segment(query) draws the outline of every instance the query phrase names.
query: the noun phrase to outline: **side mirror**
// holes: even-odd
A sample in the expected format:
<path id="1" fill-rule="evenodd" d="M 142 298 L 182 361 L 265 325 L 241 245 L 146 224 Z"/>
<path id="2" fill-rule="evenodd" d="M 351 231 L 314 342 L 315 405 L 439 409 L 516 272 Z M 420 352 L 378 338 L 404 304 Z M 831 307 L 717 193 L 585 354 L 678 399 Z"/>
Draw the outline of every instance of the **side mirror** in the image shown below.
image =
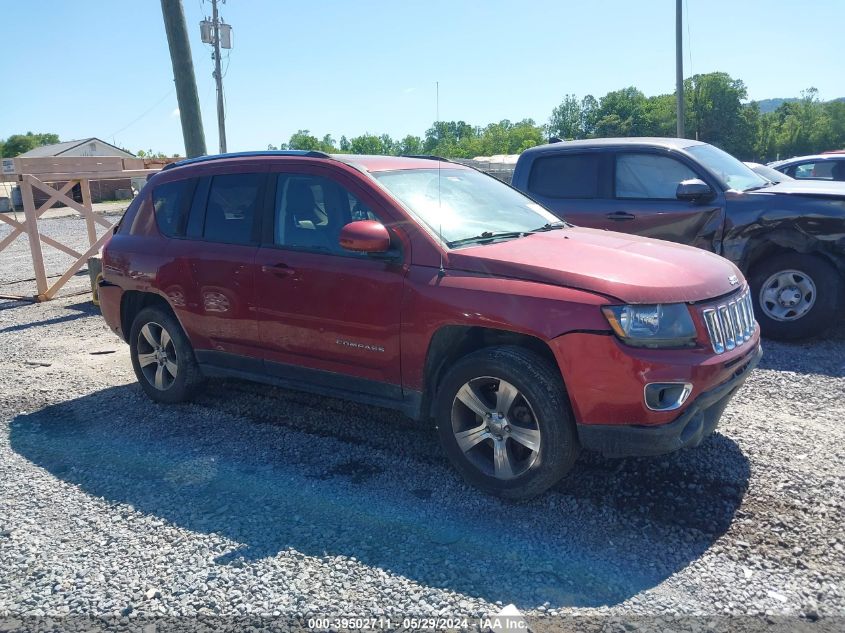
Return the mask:
<path id="1" fill-rule="evenodd" d="M 390 236 L 383 224 L 373 220 L 361 220 L 349 223 L 341 229 L 339 240 L 341 247 L 351 251 L 369 253 L 386 253 L 390 248 Z"/>
<path id="2" fill-rule="evenodd" d="M 705 201 L 711 199 L 714 195 L 713 189 L 706 183 L 699 179 L 690 179 L 679 182 L 676 192 L 676 199 L 681 200 L 694 202 L 701 201 Z"/>

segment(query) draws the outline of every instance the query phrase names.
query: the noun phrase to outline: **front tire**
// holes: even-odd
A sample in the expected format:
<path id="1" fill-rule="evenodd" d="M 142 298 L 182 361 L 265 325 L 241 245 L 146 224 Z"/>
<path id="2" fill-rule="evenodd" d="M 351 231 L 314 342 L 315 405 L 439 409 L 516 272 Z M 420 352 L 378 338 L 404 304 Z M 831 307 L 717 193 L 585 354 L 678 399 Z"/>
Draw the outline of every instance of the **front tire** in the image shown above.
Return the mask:
<path id="1" fill-rule="evenodd" d="M 142 309 L 134 320 L 130 332 L 130 352 L 133 368 L 140 385 L 148 396 L 154 401 L 164 403 L 176 403 L 188 400 L 192 397 L 203 383 L 203 378 L 195 359 L 193 350 L 179 323 L 169 310 L 155 306 Z"/>
<path id="2" fill-rule="evenodd" d="M 440 440 L 450 461 L 469 484 L 495 495 L 516 500 L 532 498 L 542 493 L 559 481 L 573 466 L 579 451 L 577 436 L 564 386 L 558 372 L 541 356 L 524 348 L 508 346 L 478 350 L 460 359 L 444 377 L 438 390 L 435 412 Z"/>
<path id="3" fill-rule="evenodd" d="M 762 334 L 770 338 L 786 340 L 804 338 L 819 335 L 835 323 L 843 281 L 834 267 L 826 261 L 816 256 L 788 253 L 768 258 L 754 268 L 749 278 L 756 317 L 761 327 Z"/>

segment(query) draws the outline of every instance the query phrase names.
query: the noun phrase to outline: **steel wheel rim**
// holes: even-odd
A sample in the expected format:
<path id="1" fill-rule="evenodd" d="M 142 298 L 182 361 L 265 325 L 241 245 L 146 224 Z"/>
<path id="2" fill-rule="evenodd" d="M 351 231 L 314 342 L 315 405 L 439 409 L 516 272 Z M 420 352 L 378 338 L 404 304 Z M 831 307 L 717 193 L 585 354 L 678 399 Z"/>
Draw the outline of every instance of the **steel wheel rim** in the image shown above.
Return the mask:
<path id="1" fill-rule="evenodd" d="M 451 413 L 452 432 L 460 450 L 471 464 L 483 473 L 501 480 L 509 480 L 519 477 L 532 468 L 538 459 L 542 438 L 536 415 L 527 399 L 514 385 L 500 378 L 486 376 L 471 379 L 459 389 L 453 401 Z"/>
<path id="2" fill-rule="evenodd" d="M 178 374 L 178 360 L 173 340 L 168 331 L 160 324 L 153 322 L 148 322 L 139 331 L 136 349 L 136 357 L 143 376 L 156 390 L 165 391 L 172 387 Z"/>
<path id="3" fill-rule="evenodd" d="M 817 296 L 816 287 L 811 277 L 802 271 L 790 269 L 774 273 L 763 283 L 759 295 L 759 304 L 765 315 L 770 318 L 777 321 L 793 321 L 801 318 L 807 314 L 815 304 Z"/>

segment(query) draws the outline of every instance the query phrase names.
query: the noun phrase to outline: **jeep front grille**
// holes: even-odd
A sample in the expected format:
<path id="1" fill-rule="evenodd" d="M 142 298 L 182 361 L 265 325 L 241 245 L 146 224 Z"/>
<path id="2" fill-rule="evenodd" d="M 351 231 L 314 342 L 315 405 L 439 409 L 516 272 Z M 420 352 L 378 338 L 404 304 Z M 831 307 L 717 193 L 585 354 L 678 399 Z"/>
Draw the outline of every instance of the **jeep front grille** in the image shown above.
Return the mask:
<path id="1" fill-rule="evenodd" d="M 714 352 L 720 354 L 734 349 L 749 340 L 753 335 L 756 323 L 754 317 L 750 292 L 747 288 L 742 294 L 725 302 L 703 310 L 702 314 Z"/>

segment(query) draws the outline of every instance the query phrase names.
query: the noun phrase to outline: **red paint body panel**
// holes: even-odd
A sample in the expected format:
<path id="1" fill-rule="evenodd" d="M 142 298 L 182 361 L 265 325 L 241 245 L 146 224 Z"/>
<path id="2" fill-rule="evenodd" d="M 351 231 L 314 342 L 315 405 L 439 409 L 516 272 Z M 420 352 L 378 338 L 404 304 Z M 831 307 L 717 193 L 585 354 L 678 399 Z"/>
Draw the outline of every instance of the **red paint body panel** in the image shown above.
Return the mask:
<path id="1" fill-rule="evenodd" d="M 741 346 L 725 354 L 715 355 L 707 349 L 672 350 L 671 355 L 665 350 L 639 349 L 624 345 L 614 337 L 580 333 L 572 333 L 555 339 L 551 344 L 566 384 L 577 422 L 581 424 L 617 424 L 656 425 L 670 422 L 679 416 L 699 395 L 720 385 L 729 379 L 736 370 L 736 365 L 759 347 L 759 327 L 752 339 Z M 645 385 L 652 382 L 689 382 L 694 386 L 685 406 L 668 412 L 655 412 L 646 407 L 642 396 Z"/>
<path id="2" fill-rule="evenodd" d="M 403 327 L 403 381 L 410 389 L 422 390 L 424 385 L 423 374 L 430 339 L 439 328 L 450 325 L 476 326 L 520 333 L 548 341 L 564 332 L 575 330 L 610 330 L 599 306 L 608 303 L 602 297 L 576 290 L 513 279 L 499 279 L 489 276 L 450 270 L 442 277 L 436 268 L 412 267 L 408 274 L 402 303 Z"/>
<path id="3" fill-rule="evenodd" d="M 261 347 L 253 304 L 255 293 L 255 257 L 258 247 L 215 243 L 211 249 L 208 243 L 188 240 L 167 240 L 167 246 L 163 255 L 156 286 L 166 297 L 195 347 L 228 353 L 251 355 L 260 354 Z"/>
<path id="4" fill-rule="evenodd" d="M 737 290 L 728 277 L 742 275 L 729 261 L 695 248 L 602 231 L 568 228 L 492 244 L 451 250 L 441 246 L 367 171 L 438 167 L 438 161 L 390 157 L 349 157 L 347 161 L 301 157 L 268 158 L 240 157 L 177 167 L 156 175 L 128 211 L 124 224 L 103 251 L 105 285 L 99 294 L 104 317 L 113 330 L 121 334 L 122 297 L 125 291 L 152 293 L 167 298 L 196 351 L 216 351 L 254 359 L 262 364 L 300 367 L 387 385 L 404 394 L 426 391 L 426 362 L 431 341 L 441 327 L 458 326 L 489 328 L 531 336 L 548 345 L 558 363 L 578 423 L 656 425 L 675 419 L 684 409 L 661 413 L 648 410 L 643 403 L 643 385 L 650 381 L 690 381 L 695 387 L 689 400 L 726 380 L 732 363 L 757 347 L 759 334 L 731 353 L 713 354 L 697 306 L 690 307 L 700 336 L 695 348 L 676 350 L 645 350 L 624 345 L 613 335 L 600 307 L 613 303 L 703 302 Z M 345 256 L 277 247 L 265 241 L 250 247 L 164 237 L 159 231 L 152 210 L 151 189 L 161 182 L 236 172 L 268 172 L 268 182 L 279 172 L 319 175 L 335 180 L 376 213 L 391 234 L 391 247 L 402 254 L 391 261 L 352 254 Z"/>
<path id="5" fill-rule="evenodd" d="M 369 220 L 363 220 L 350 223 L 343 227 L 339 236 L 340 245 L 348 250 L 360 252 L 371 252 L 375 253 L 386 252 L 390 247 L 390 236 L 387 230 L 380 222 Z"/>
<path id="6" fill-rule="evenodd" d="M 449 266 L 498 276 L 513 277 L 592 291 L 630 303 L 661 303 L 701 301 L 726 294 L 737 288 L 728 281 L 731 275 L 741 278 L 741 272 L 731 263 L 718 255 L 678 244 L 619 233 L 575 227 L 569 229 L 535 234 L 523 238 L 454 251 L 449 256 Z"/>
<path id="7" fill-rule="evenodd" d="M 256 260 L 258 272 L 255 308 L 264 358 L 270 361 L 324 370 L 401 386 L 400 363 L 400 305 L 405 268 L 398 264 L 356 257 L 342 258 L 276 248 L 260 248 Z M 371 347 L 350 347 L 350 342 Z"/>

